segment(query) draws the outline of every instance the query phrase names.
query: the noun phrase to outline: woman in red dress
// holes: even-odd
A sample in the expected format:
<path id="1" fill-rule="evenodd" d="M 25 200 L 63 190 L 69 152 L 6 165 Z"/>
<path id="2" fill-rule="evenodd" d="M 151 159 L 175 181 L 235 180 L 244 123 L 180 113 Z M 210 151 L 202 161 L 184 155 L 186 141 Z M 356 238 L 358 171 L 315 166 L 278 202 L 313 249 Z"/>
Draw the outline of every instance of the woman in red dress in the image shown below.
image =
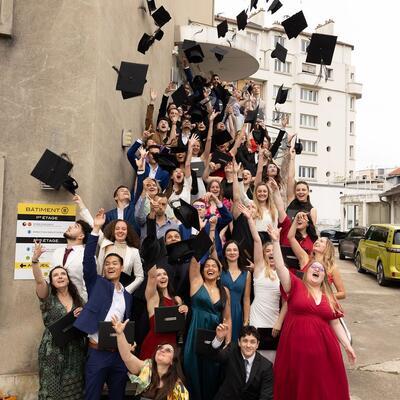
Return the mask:
<path id="1" fill-rule="evenodd" d="M 269 227 L 268 231 L 273 242 L 275 266 L 281 285 L 282 297 L 287 300 L 288 308 L 277 351 L 274 367 L 274 400 L 350 400 L 348 383 L 339 343 L 343 345 L 350 363 L 354 363 L 356 359 L 355 353 L 338 318 L 343 315 L 330 287 L 325 269 L 321 263 L 314 261 L 305 272 L 302 280 L 289 271 L 284 264 L 279 243 L 279 230 Z"/>
<path id="2" fill-rule="evenodd" d="M 150 329 L 146 337 L 143 342 L 141 349 L 140 358 L 143 360 L 152 358 L 153 355 L 159 345 L 167 343 L 176 347 L 176 332 L 166 333 L 155 333 L 155 308 L 161 306 L 179 306 L 179 312 L 187 314 L 188 310 L 188 306 L 184 305 L 180 297 L 172 295 L 172 289 L 169 283 L 168 273 L 162 268 L 158 268 L 154 265 L 148 272 L 148 279 L 145 294 L 150 325 Z"/>

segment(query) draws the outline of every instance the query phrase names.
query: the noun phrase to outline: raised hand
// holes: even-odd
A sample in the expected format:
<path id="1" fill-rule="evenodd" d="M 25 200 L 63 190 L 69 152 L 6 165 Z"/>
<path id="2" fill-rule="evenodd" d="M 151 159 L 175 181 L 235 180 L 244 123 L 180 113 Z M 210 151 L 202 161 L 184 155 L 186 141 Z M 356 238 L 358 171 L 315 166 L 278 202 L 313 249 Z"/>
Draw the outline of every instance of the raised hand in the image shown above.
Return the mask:
<path id="1" fill-rule="evenodd" d="M 214 121 L 215 119 L 220 113 L 219 111 L 213 111 L 209 116 L 209 121 Z"/>
<path id="2" fill-rule="evenodd" d="M 271 191 L 271 192 L 275 192 L 275 191 L 279 190 L 278 184 L 277 183 L 274 178 L 269 178 L 267 184 L 267 185 Z"/>
<path id="3" fill-rule="evenodd" d="M 100 208 L 96 214 L 94 218 L 93 224 L 94 228 L 100 229 L 103 226 L 105 222 L 106 217 L 105 214 L 105 210 L 102 208 Z"/>
<path id="4" fill-rule="evenodd" d="M 80 209 L 85 208 L 85 206 L 81 198 L 78 194 L 75 194 L 72 199 L 75 204 L 77 204 Z"/>
<path id="5" fill-rule="evenodd" d="M 194 134 L 190 137 L 189 142 L 189 146 L 187 147 L 192 148 L 193 148 L 194 144 L 199 141 L 199 136 L 195 134 Z"/>
<path id="6" fill-rule="evenodd" d="M 117 317 L 114 315 L 113 315 L 111 320 L 113 328 L 115 331 L 117 335 L 119 335 L 123 333 L 126 326 L 129 321 L 129 319 L 128 319 L 124 322 L 119 321 Z"/>
<path id="7" fill-rule="evenodd" d="M 149 138 L 153 133 L 151 132 L 152 126 L 150 125 L 148 130 L 144 130 L 142 134 L 143 140 L 145 140 L 149 139 Z"/>
<path id="8" fill-rule="evenodd" d="M 35 240 L 34 243 L 34 252 L 33 250 L 32 260 L 36 261 L 37 262 L 42 254 L 46 251 L 42 244 L 41 244 L 40 240 Z"/>
<path id="9" fill-rule="evenodd" d="M 217 337 L 219 341 L 223 341 L 226 337 L 228 335 L 229 329 L 229 328 L 228 324 L 225 323 L 225 319 L 224 318 L 223 323 L 219 324 L 216 329 L 216 337 Z"/>
<path id="10" fill-rule="evenodd" d="M 174 82 L 170 82 L 165 90 L 164 94 L 167 96 L 170 96 L 176 89 L 175 84 Z"/>
<path id="11" fill-rule="evenodd" d="M 157 91 L 153 90 L 155 89 L 150 88 L 150 99 L 151 103 L 155 102 L 155 101 L 157 98 Z"/>
<path id="12" fill-rule="evenodd" d="M 286 113 L 282 113 L 281 120 L 281 125 L 283 129 L 285 129 L 288 123 L 288 115 Z"/>
<path id="13" fill-rule="evenodd" d="M 252 218 L 250 210 L 241 203 L 238 203 L 237 206 L 238 210 L 248 219 L 250 219 Z"/>
<path id="14" fill-rule="evenodd" d="M 216 226 L 218 221 L 218 217 L 214 215 L 209 218 L 210 227 L 210 231 L 211 229 L 215 229 Z"/>
<path id="15" fill-rule="evenodd" d="M 269 224 L 267 227 L 267 231 L 270 236 L 272 241 L 274 242 L 278 242 L 280 238 L 280 234 L 281 228 L 276 228 Z"/>

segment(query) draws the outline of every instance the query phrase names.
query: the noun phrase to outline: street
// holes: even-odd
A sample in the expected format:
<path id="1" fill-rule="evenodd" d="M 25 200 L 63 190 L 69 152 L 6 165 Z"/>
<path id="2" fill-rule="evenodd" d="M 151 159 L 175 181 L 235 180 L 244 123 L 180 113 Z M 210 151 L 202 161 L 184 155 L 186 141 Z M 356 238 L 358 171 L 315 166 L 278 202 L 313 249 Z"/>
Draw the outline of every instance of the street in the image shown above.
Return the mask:
<path id="1" fill-rule="evenodd" d="M 377 284 L 375 275 L 369 274 L 362 274 L 358 273 L 352 260 L 341 261 L 337 257 L 337 263 L 339 267 L 346 287 L 347 297 L 341 303 L 344 309 L 346 323 L 353 337 L 353 346 L 357 356 L 357 362 L 355 367 L 348 367 L 348 375 L 352 400 L 374 400 L 378 399 L 391 400 L 398 400 L 400 396 L 400 284 L 394 284 L 389 287 L 382 287 Z"/>

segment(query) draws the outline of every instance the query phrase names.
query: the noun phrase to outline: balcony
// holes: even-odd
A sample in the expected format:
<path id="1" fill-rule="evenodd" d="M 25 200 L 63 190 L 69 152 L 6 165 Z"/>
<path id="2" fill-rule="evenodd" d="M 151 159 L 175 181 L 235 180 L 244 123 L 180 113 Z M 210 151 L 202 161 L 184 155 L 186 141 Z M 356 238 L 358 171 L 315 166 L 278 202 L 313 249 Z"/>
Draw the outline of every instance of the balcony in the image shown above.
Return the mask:
<path id="1" fill-rule="evenodd" d="M 352 95 L 353 95 L 358 99 L 360 99 L 362 96 L 362 86 L 364 86 L 360 83 L 353 82 L 349 82 L 347 85 L 347 92 Z"/>
<path id="2" fill-rule="evenodd" d="M 228 32 L 225 38 L 218 38 L 216 27 L 198 24 L 194 24 L 175 27 L 175 44 L 179 46 L 179 54 L 183 54 L 181 45 L 185 39 L 195 41 L 200 44 L 205 57 L 202 63 L 197 64 L 199 71 L 208 75 L 211 71 L 219 74 L 223 80 L 230 81 L 234 81 L 247 78 L 257 72 L 259 65 L 257 58 L 257 44 L 253 41 L 245 34 L 238 32 L 234 33 Z M 228 51 L 221 62 L 218 62 L 215 56 L 210 50 L 216 46 L 220 47 Z"/>
<path id="3" fill-rule="evenodd" d="M 297 74 L 295 79 L 295 83 L 300 85 L 311 86 L 317 88 L 321 86 L 321 82 L 324 82 L 324 78 L 321 78 L 319 82 L 317 84 L 318 79 L 318 75 L 316 74 L 311 74 L 306 72 L 302 72 Z"/>

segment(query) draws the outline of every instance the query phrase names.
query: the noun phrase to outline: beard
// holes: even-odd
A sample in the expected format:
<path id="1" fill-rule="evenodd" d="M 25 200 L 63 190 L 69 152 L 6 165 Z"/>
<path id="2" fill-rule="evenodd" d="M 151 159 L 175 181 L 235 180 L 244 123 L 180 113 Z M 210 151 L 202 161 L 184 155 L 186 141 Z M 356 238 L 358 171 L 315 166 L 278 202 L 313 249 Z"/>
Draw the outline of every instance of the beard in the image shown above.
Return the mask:
<path id="1" fill-rule="evenodd" d="M 65 231 L 63 235 L 65 239 L 70 240 L 74 240 L 77 238 L 73 236 L 66 232 Z"/>

